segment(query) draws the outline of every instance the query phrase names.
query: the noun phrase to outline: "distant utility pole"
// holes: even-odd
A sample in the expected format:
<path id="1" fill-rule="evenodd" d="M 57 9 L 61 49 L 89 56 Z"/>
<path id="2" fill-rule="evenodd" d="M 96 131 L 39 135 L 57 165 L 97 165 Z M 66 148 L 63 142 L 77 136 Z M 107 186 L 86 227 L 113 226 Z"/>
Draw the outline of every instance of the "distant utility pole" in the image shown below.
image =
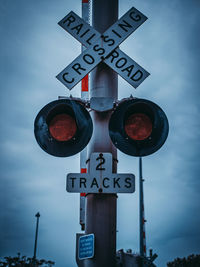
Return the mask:
<path id="1" fill-rule="evenodd" d="M 139 209 L 140 227 L 140 256 L 142 257 L 142 261 L 143 263 L 143 258 L 146 257 L 146 240 L 145 227 L 145 223 L 146 221 L 144 217 L 144 199 L 143 186 L 144 178 L 143 180 L 142 169 L 142 157 L 140 157 L 139 160 Z M 144 266 L 143 264 L 142 262 L 142 266 Z"/>
<path id="2" fill-rule="evenodd" d="M 37 245 L 38 231 L 39 221 L 40 213 L 39 212 L 34 216 L 37 218 L 36 225 L 35 240 L 34 249 L 33 262 L 33 266 L 35 266 L 36 256 Z"/>

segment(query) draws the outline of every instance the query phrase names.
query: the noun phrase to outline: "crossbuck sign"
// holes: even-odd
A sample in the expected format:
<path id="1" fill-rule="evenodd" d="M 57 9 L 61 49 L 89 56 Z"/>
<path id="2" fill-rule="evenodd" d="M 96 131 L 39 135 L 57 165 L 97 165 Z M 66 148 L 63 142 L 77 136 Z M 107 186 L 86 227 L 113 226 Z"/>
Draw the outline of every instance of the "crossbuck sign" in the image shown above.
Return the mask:
<path id="1" fill-rule="evenodd" d="M 145 70 L 127 55 L 118 48 L 119 45 L 142 24 L 147 20 L 146 16 L 136 9 L 133 6 L 128 12 L 102 34 L 97 31 L 72 11 L 59 22 L 58 24 L 84 45 L 87 49 L 82 52 L 78 57 L 61 72 L 57 75 L 57 79 L 60 81 L 70 90 L 101 62 L 105 63 L 115 71 L 135 88 L 145 79 L 148 77 L 149 73 Z"/>

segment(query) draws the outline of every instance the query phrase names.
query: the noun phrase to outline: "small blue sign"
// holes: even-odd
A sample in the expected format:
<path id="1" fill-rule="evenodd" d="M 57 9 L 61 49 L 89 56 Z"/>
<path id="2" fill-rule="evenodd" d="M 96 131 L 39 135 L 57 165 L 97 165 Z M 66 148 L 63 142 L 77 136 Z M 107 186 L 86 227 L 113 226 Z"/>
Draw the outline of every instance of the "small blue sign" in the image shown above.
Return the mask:
<path id="1" fill-rule="evenodd" d="M 94 256 L 94 234 L 88 234 L 90 235 L 86 235 L 80 236 L 79 241 L 79 247 L 78 254 L 79 260 L 81 260 L 89 258 L 93 258 Z"/>

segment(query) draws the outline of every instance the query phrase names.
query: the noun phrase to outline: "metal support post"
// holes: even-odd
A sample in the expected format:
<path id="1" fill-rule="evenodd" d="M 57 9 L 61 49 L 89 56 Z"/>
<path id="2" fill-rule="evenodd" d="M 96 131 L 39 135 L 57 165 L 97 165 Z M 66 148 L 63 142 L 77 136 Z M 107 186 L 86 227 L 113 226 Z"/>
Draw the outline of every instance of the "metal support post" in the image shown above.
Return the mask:
<path id="1" fill-rule="evenodd" d="M 36 258 L 37 244 L 38 233 L 39 221 L 40 213 L 39 212 L 34 216 L 37 218 L 36 225 L 35 240 L 34 249 L 33 262 L 34 267 L 36 262 Z"/>
<path id="2" fill-rule="evenodd" d="M 85 229 L 85 193 L 81 193 L 80 196 L 80 220 L 81 230 L 84 231 Z M 85 100 L 88 100 L 89 96 L 89 92 L 88 94 L 89 88 L 89 74 L 88 74 L 82 79 L 81 86 L 81 98 Z M 82 17 L 89 25 L 90 23 L 90 0 L 82 0 Z M 80 154 L 80 172 L 82 173 L 86 173 L 87 171 L 86 161 L 87 159 L 87 146 Z M 82 45 L 81 48 L 82 53 L 86 48 Z"/>
<path id="3" fill-rule="evenodd" d="M 94 258 L 85 260 L 85 267 L 115 267 L 116 249 L 116 216 L 117 196 L 114 194 L 88 194 L 86 204 L 86 234 L 94 233 L 95 239 L 95 254 Z M 112 153 L 114 161 L 113 162 L 113 172 L 117 172 L 117 163 L 116 165 L 117 152 L 110 139 L 108 131 L 108 123 L 112 111 L 100 113 L 92 110 L 91 114 L 94 126 L 93 136 L 90 142 L 89 149 L 89 158 L 92 152 L 107 152 Z M 118 92 L 118 81 L 117 74 L 103 63 L 100 63 L 93 71 L 91 75 L 90 97 L 111 97 L 115 100 L 117 100 Z M 102 33 L 118 19 L 118 0 L 93 0 L 92 17 L 93 26 L 98 32 Z"/>
<path id="4" fill-rule="evenodd" d="M 139 161 L 139 209 L 140 227 L 140 255 L 142 258 L 142 260 L 146 255 L 146 244 L 145 227 L 144 208 L 144 203 L 143 186 L 143 182 L 142 167 L 142 159 L 140 156 Z M 142 261 L 142 267 L 143 265 L 143 260 Z"/>

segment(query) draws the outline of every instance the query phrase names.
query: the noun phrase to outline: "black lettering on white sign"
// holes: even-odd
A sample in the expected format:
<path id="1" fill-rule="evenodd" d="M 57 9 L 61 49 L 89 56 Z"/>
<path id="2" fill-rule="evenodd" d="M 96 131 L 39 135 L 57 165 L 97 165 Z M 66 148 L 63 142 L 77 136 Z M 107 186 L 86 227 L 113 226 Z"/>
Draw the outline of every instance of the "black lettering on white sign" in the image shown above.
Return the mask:
<path id="1" fill-rule="evenodd" d="M 90 159 L 90 163 L 88 173 L 76 173 L 78 174 L 72 173 L 67 175 L 67 191 L 71 192 L 100 193 L 133 193 L 135 189 L 135 178 L 133 174 L 126 174 L 112 173 L 112 169 L 113 159 L 111 153 L 96 153 L 91 153 Z"/>
<path id="2" fill-rule="evenodd" d="M 142 14 L 142 13 L 133 7 L 113 25 L 102 34 L 101 34 L 93 28 L 73 12 L 70 12 L 66 17 L 61 20 L 58 24 L 88 48 L 70 64 L 60 73 L 56 77 L 70 90 L 82 79 L 102 61 L 104 61 L 108 66 L 112 68 L 126 80 L 135 88 L 146 78 L 148 77 L 149 73 L 147 72 L 118 48 L 117 47 L 148 18 Z M 110 59 L 105 57 L 111 54 Z M 112 52 L 114 48 L 116 52 Z M 123 53 L 125 56 L 121 57 Z M 112 61 L 116 58 L 115 62 Z"/>
<path id="3" fill-rule="evenodd" d="M 102 152 L 101 154 L 100 152 L 99 157 L 96 158 L 97 161 L 101 161 L 100 162 L 96 167 L 96 170 L 103 171 L 101 170 L 105 170 L 105 168 L 101 166 L 105 163 L 105 157 L 104 159 Z"/>

